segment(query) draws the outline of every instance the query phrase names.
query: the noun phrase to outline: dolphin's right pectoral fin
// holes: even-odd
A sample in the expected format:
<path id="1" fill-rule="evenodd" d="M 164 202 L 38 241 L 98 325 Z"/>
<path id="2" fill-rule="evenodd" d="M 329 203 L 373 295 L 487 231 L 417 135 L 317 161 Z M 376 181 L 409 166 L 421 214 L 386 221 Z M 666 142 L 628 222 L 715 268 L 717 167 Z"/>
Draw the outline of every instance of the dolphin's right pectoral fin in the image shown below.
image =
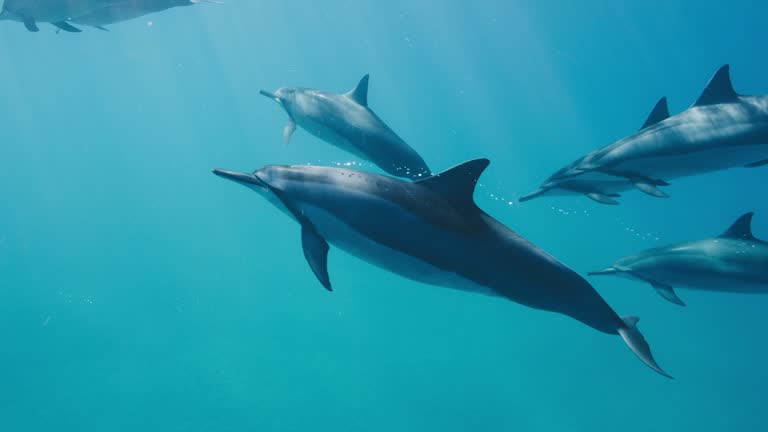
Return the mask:
<path id="1" fill-rule="evenodd" d="M 34 18 L 30 17 L 26 17 L 25 19 L 24 17 L 23 23 L 27 30 L 31 32 L 37 32 L 40 30 L 39 29 Z"/>
<path id="2" fill-rule="evenodd" d="M 284 128 L 283 132 L 283 136 L 285 145 L 289 144 L 292 136 L 296 129 L 296 124 L 293 120 L 289 120 L 289 121 Z"/>
<path id="3" fill-rule="evenodd" d="M 68 32 L 75 33 L 82 32 L 82 30 L 78 28 L 73 26 L 65 21 L 62 21 L 58 22 L 54 22 L 51 24 L 62 30 Z"/>
<path id="4" fill-rule="evenodd" d="M 768 165 L 768 159 L 764 160 L 763 160 L 755 162 L 745 165 L 746 168 L 754 168 L 763 166 Z"/>
<path id="5" fill-rule="evenodd" d="M 609 205 L 617 205 L 620 203 L 613 198 L 615 194 L 611 194 L 611 195 L 598 192 L 593 192 L 585 194 L 587 197 L 599 203 Z"/>
<path id="6" fill-rule="evenodd" d="M 302 226 L 302 243 L 304 255 L 313 272 L 320 282 L 328 291 L 332 290 L 327 268 L 327 256 L 329 249 L 328 243 L 311 227 Z"/>
<path id="7" fill-rule="evenodd" d="M 637 327 L 638 317 L 628 316 L 630 317 L 621 317 L 623 325 L 618 328 L 618 333 L 635 355 L 645 363 L 649 367 L 658 373 L 666 377 L 673 379 L 673 377 L 666 373 L 658 364 L 655 360 L 651 352 L 650 347 L 645 339 Z"/>
<path id="8" fill-rule="evenodd" d="M 629 179 L 634 185 L 638 189 L 643 192 L 649 195 L 660 198 L 667 198 L 670 196 L 667 194 L 656 186 L 665 186 L 669 184 L 665 182 L 660 180 L 654 180 L 638 177 L 633 177 Z"/>
<path id="9" fill-rule="evenodd" d="M 677 295 L 674 290 L 672 286 L 657 282 L 651 282 L 652 286 L 657 292 L 660 295 L 665 299 L 677 305 L 686 306 L 686 305 Z"/>

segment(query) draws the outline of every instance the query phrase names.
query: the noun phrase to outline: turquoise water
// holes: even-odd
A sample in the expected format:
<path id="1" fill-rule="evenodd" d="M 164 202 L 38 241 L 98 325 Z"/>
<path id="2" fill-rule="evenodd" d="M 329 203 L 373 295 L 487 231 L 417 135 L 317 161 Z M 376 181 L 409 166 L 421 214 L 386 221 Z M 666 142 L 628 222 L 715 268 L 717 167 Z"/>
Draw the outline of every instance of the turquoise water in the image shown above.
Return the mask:
<path id="1" fill-rule="evenodd" d="M 183 8 L 80 34 L 56 34 L 48 24 L 32 35 L 20 23 L 0 22 L 0 293 L 0 431 L 262 431 L 523 430 L 530 431 L 763 430 L 768 354 L 763 338 L 768 297 L 681 291 L 688 308 L 668 304 L 644 284 L 612 278 L 590 280 L 619 314 L 636 314 L 659 362 L 676 380 L 663 379 L 642 365 L 620 341 L 563 316 L 528 309 L 504 300 L 422 285 L 385 272 L 332 248 L 328 264 L 336 292 L 328 293 L 317 283 L 302 256 L 298 226 L 255 194 L 211 175 L 211 167 L 249 170 L 272 163 L 334 164 L 359 161 L 299 130 L 289 146 L 281 144 L 286 115 L 257 92 L 289 84 L 345 92 L 365 73 L 371 73 L 370 106 L 438 171 L 476 156 L 492 160 L 475 198 L 483 209 L 583 274 L 645 248 L 719 234 L 744 211 L 755 210 L 755 235 L 768 238 L 768 208 L 763 190 L 767 169 L 741 169 L 674 181 L 668 201 L 630 191 L 618 207 L 601 206 L 583 198 L 550 198 L 510 204 L 568 161 L 637 130 L 659 97 L 668 96 L 673 114 L 690 106 L 720 64 L 731 63 L 734 86 L 739 93 L 768 94 L 764 7 L 753 1 L 582 2 L 528 1 L 322 1 L 234 0 Z"/>

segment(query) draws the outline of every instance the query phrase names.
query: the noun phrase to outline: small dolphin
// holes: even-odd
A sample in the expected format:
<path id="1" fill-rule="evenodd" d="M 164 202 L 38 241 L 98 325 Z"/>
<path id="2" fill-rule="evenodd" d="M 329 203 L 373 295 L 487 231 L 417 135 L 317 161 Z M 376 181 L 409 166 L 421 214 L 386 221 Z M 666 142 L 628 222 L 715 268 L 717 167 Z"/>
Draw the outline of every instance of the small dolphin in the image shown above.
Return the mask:
<path id="1" fill-rule="evenodd" d="M 106 6 L 84 15 L 77 16 L 72 18 L 72 22 L 83 25 L 90 26 L 103 30 L 107 30 L 104 26 L 133 19 L 149 14 L 163 11 L 172 8 L 184 6 L 188 6 L 201 3 L 220 3 L 213 0 L 115 0 L 115 3 Z"/>
<path id="2" fill-rule="evenodd" d="M 611 267 L 589 275 L 611 275 L 622 276 L 650 283 L 663 298 L 677 305 L 685 306 L 672 287 L 677 286 L 693 289 L 745 293 L 768 293 L 768 243 L 754 238 L 751 228 L 753 213 L 747 213 L 739 218 L 727 231 L 718 237 L 648 250 L 636 255 L 620 259 Z"/>
<path id="3" fill-rule="evenodd" d="M 489 163 L 486 158 L 464 163 L 434 176 L 411 183 L 390 177 L 348 169 L 310 166 L 266 166 L 250 174 L 217 169 L 213 171 L 217 176 L 237 182 L 257 192 L 300 224 L 304 256 L 321 284 L 330 292 L 331 286 L 327 265 L 329 243 L 372 264 L 418 282 L 502 297 L 530 307 L 565 314 L 604 333 L 621 336 L 630 349 L 647 365 L 664 376 L 668 376 L 657 364 L 646 341 L 638 329 L 636 317 L 619 317 L 587 281 L 573 271 L 478 208 L 472 197 L 478 179 Z"/>
<path id="4" fill-rule="evenodd" d="M 287 144 L 298 125 L 317 137 L 359 157 L 372 162 L 391 175 L 413 179 L 424 178 L 431 173 L 421 156 L 384 123 L 368 106 L 368 92 L 369 76 L 365 75 L 353 90 L 345 94 L 336 94 L 312 89 L 293 87 L 283 87 L 272 93 L 262 90 L 261 94 L 278 102 L 285 109 L 290 119 L 284 130 L 284 140 Z"/>
<path id="5" fill-rule="evenodd" d="M 111 4 L 119 0 L 5 0 L 2 4 L 2 12 L 0 12 L 0 20 L 10 20 L 22 22 L 29 31 L 34 32 L 40 31 L 37 22 L 48 22 L 62 30 L 69 32 L 80 32 L 81 30 L 73 26 L 68 22 L 71 17 L 87 14 L 92 11 Z"/>
<path id="6" fill-rule="evenodd" d="M 562 195 L 582 194 L 602 204 L 618 204 L 619 192 L 635 188 L 654 197 L 668 197 L 659 187 L 668 185 L 667 180 L 735 167 L 757 167 L 768 164 L 768 96 L 741 96 L 734 91 L 729 74 L 729 66 L 725 65 L 719 69 L 697 101 L 689 109 L 670 118 L 665 97 L 659 101 L 639 131 L 608 146 L 590 153 L 555 173 L 537 190 L 519 199 L 525 201 L 544 195 Z"/>

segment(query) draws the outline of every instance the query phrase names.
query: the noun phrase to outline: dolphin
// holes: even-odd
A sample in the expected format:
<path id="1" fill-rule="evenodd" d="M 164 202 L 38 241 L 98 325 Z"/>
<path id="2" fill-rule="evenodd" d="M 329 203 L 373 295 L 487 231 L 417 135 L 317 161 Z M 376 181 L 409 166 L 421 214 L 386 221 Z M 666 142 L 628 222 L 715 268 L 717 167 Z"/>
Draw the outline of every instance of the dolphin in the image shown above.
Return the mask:
<path id="1" fill-rule="evenodd" d="M 299 224 L 304 255 L 311 269 L 324 288 L 332 290 L 327 264 L 330 244 L 383 269 L 422 283 L 475 292 L 507 299 L 529 307 L 565 314 L 601 332 L 619 336 L 644 363 L 660 374 L 669 377 L 654 360 L 649 346 L 638 329 L 636 317 L 619 317 L 590 284 L 576 273 L 481 210 L 474 202 L 473 195 L 478 178 L 490 162 L 486 158 L 469 161 L 431 177 L 412 182 L 381 175 L 342 168 L 310 166 L 265 166 L 250 174 L 219 169 L 212 170 L 217 176 L 239 183 L 257 192 Z"/>
<path id="2" fill-rule="evenodd" d="M 391 175 L 413 179 L 423 178 L 432 174 L 422 157 L 380 119 L 368 106 L 368 93 L 369 75 L 365 75 L 354 89 L 345 94 L 338 94 L 311 89 L 295 87 L 282 87 L 273 93 L 263 90 L 259 91 L 263 95 L 274 100 L 284 108 L 290 119 L 283 132 L 286 145 L 298 125 L 317 137 L 359 157 L 375 164 Z"/>
<path id="3" fill-rule="evenodd" d="M 73 17 L 71 21 L 78 24 L 94 27 L 103 30 L 107 30 L 104 26 L 133 19 L 149 14 L 163 11 L 175 7 L 188 6 L 201 3 L 218 3 L 217 1 L 211 0 L 116 0 L 115 3 L 108 5 L 80 16 Z"/>
<path id="4" fill-rule="evenodd" d="M 5 0 L 2 4 L 2 12 L 0 12 L 0 20 L 10 20 L 22 22 L 29 31 L 34 32 L 40 31 L 37 22 L 48 22 L 60 29 L 69 32 L 80 32 L 81 30 L 67 22 L 73 17 L 87 14 L 95 10 L 109 5 L 120 0 Z"/>
<path id="5" fill-rule="evenodd" d="M 618 260 L 613 266 L 601 271 L 590 273 L 590 275 L 612 275 L 621 276 L 649 283 L 663 298 L 677 305 L 686 306 L 674 291 L 675 286 L 693 289 L 742 293 L 768 293 L 768 243 L 755 238 L 751 229 L 753 212 L 742 216 L 726 231 L 721 235 L 713 238 L 652 249 Z"/>
<path id="6" fill-rule="evenodd" d="M 746 96 L 737 94 L 732 87 L 728 64 L 718 70 L 696 102 L 682 113 L 670 117 L 665 97 L 658 102 L 639 131 L 608 146 L 592 152 L 556 172 L 535 191 L 520 198 L 521 202 L 545 195 L 583 195 L 602 204 L 618 204 L 617 199 L 624 190 L 636 189 L 655 197 L 669 197 L 660 187 L 669 186 L 667 180 L 735 167 L 758 167 L 768 164 L 768 96 Z"/>

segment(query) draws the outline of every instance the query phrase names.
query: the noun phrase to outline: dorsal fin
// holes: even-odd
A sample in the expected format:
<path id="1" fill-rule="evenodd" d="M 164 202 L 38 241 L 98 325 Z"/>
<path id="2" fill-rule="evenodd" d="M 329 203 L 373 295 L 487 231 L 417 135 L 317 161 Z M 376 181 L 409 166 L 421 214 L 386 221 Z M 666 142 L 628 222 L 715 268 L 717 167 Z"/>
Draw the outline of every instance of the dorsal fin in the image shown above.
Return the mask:
<path id="1" fill-rule="evenodd" d="M 670 117 L 667 101 L 667 97 L 662 97 L 656 104 L 650 114 L 640 129 L 643 129 L 660 122 Z"/>
<path id="2" fill-rule="evenodd" d="M 729 69 L 729 65 L 724 65 L 719 69 L 711 79 L 699 98 L 694 104 L 694 106 L 711 105 L 732 102 L 738 99 L 738 95 L 733 88 L 730 77 Z"/>
<path id="3" fill-rule="evenodd" d="M 347 93 L 347 96 L 359 104 L 367 107 L 368 103 L 368 92 L 369 76 L 367 73 L 359 82 L 354 89 Z"/>
<path id="4" fill-rule="evenodd" d="M 474 205 L 473 194 L 479 178 L 490 162 L 488 159 L 483 158 L 468 161 L 453 167 L 433 176 L 413 182 L 440 194 L 450 201 L 461 206 Z"/>
<path id="5" fill-rule="evenodd" d="M 752 233 L 751 224 L 754 213 L 753 212 L 749 212 L 740 217 L 727 231 L 720 236 L 723 238 L 729 238 L 745 240 L 756 240 Z"/>

